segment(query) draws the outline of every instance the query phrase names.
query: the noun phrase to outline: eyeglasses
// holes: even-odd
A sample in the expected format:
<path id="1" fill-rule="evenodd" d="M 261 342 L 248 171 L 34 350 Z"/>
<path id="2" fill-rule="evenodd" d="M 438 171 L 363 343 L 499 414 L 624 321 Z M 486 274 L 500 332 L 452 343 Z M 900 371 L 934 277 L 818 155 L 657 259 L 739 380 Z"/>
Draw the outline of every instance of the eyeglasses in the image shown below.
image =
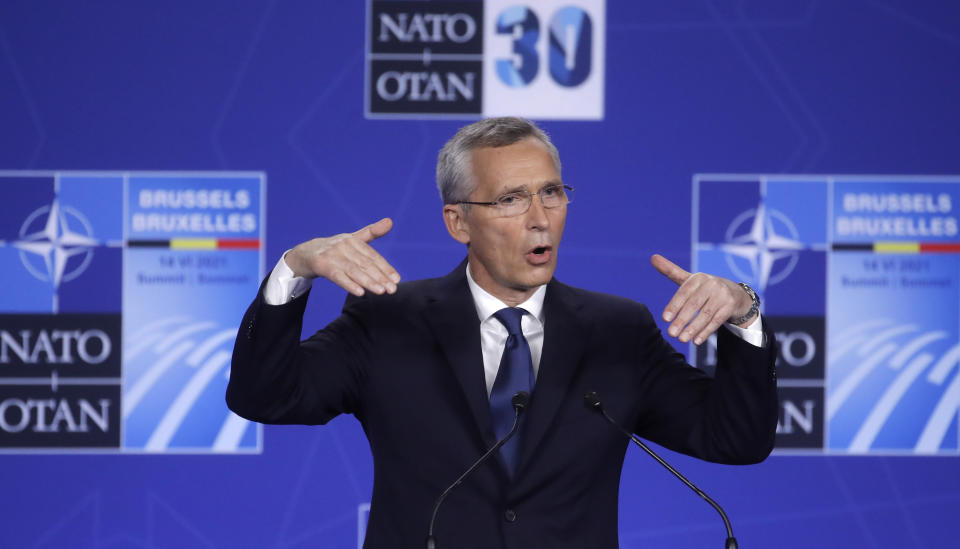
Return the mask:
<path id="1" fill-rule="evenodd" d="M 520 190 L 503 194 L 490 202 L 468 201 L 460 201 L 456 204 L 484 205 L 494 207 L 497 213 L 502 217 L 509 217 L 521 215 L 527 212 L 531 206 L 533 193 L 525 190 Z M 544 208 L 549 209 L 560 207 L 572 202 L 574 188 L 568 185 L 550 184 L 540 189 L 537 193 Z"/>

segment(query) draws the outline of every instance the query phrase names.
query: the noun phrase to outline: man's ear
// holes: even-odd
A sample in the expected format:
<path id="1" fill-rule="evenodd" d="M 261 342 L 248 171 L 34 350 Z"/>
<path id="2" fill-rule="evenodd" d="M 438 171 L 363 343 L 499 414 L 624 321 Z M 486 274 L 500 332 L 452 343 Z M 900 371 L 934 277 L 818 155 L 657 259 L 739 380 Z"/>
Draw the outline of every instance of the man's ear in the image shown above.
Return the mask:
<path id="1" fill-rule="evenodd" d="M 463 206 L 458 204 L 445 204 L 443 208 L 443 216 L 446 227 L 449 233 L 454 239 L 463 244 L 469 244 L 470 240 L 469 224 Z"/>

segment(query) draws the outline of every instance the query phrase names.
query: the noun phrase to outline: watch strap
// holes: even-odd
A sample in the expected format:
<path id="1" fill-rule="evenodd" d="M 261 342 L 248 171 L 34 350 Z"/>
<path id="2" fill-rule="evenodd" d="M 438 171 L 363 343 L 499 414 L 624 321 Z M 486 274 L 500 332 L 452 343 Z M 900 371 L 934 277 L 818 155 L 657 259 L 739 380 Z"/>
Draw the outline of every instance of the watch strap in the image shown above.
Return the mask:
<path id="1" fill-rule="evenodd" d="M 755 291 L 748 285 L 741 282 L 736 283 L 751 297 L 752 301 L 751 307 L 745 315 L 735 318 L 730 318 L 727 322 L 737 325 L 741 324 L 754 317 L 759 311 L 760 300 Z"/>

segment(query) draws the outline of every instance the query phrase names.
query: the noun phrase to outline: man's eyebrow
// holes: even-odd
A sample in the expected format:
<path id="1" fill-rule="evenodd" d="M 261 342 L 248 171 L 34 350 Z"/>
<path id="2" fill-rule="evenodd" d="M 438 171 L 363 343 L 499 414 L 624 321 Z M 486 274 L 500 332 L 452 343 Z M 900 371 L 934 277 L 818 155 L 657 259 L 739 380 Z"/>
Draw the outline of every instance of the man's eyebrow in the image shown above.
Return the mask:
<path id="1" fill-rule="evenodd" d="M 508 194 L 524 191 L 529 191 L 529 185 L 523 184 L 525 185 L 519 185 L 501 190 L 499 195 Z M 563 184 L 562 180 L 557 180 L 551 179 L 543 182 L 537 187 L 538 191 L 549 186 L 553 186 L 555 185 L 562 186 Z"/>
<path id="2" fill-rule="evenodd" d="M 501 195 L 505 194 L 509 194 L 517 192 L 528 191 L 528 185 L 518 185 L 512 187 L 506 188 L 501 190 L 499 194 Z"/>

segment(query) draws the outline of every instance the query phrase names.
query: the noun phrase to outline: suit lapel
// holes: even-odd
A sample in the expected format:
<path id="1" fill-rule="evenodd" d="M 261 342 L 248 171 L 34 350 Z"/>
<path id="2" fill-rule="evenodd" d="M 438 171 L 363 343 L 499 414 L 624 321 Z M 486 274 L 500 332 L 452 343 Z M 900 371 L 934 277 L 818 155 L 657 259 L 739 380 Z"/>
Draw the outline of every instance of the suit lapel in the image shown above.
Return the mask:
<path id="1" fill-rule="evenodd" d="M 474 303 L 465 276 L 466 260 L 451 273 L 441 280 L 436 292 L 429 296 L 425 314 L 427 322 L 433 331 L 458 382 L 485 444 L 493 444 L 493 436 L 481 348 L 479 321 Z"/>
<path id="2" fill-rule="evenodd" d="M 525 422 L 518 473 L 527 465 L 554 419 L 559 406 L 567 396 L 569 386 L 581 361 L 584 349 L 583 339 L 586 333 L 578 321 L 576 313 L 579 306 L 569 289 L 554 280 L 548 285 L 544 303 L 545 330 L 543 348 L 536 382 Z"/>
<path id="3" fill-rule="evenodd" d="M 521 453 L 517 474 L 527 465 L 551 425 L 582 359 L 585 331 L 576 316 L 579 304 L 568 288 L 554 280 L 548 285 L 544 303 L 545 335 L 537 379 L 522 431 Z M 466 281 L 464 260 L 452 273 L 442 279 L 434 292 L 428 296 L 425 316 L 456 378 L 484 442 L 488 446 L 494 443 L 481 348 L 479 323 L 474 302 Z"/>

